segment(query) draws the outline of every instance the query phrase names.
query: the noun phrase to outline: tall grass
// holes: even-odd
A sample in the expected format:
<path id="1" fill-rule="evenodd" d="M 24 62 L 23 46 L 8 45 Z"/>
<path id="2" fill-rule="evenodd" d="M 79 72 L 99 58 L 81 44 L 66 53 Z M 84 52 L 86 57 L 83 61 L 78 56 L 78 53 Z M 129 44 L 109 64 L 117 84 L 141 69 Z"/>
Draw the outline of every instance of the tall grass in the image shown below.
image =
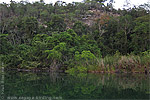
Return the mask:
<path id="1" fill-rule="evenodd" d="M 101 59 L 97 59 L 97 62 L 95 66 L 94 64 L 94 68 L 91 64 L 90 67 L 88 70 L 92 71 L 96 71 L 94 70 L 101 72 L 144 72 L 145 70 L 149 71 L 150 69 L 150 51 L 145 51 L 147 52 L 142 53 L 139 55 L 134 55 L 132 54 L 124 56 L 126 55 L 122 55 L 118 52 L 116 52 L 116 54 L 112 56 L 107 56 Z"/>

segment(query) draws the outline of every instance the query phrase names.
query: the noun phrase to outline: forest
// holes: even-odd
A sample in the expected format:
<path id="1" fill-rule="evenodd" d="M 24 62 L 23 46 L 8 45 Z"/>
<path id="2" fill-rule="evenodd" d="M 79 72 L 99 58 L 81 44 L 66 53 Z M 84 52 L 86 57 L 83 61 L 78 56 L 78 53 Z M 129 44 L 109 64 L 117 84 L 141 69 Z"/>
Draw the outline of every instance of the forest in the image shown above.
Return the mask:
<path id="1" fill-rule="evenodd" d="M 150 4 L 145 4 L 126 9 L 115 9 L 112 4 L 112 0 L 106 5 L 103 4 L 108 0 L 84 0 L 84 2 L 77 2 L 67 3 L 62 1 L 58 1 L 53 4 L 47 4 L 42 0 L 38 2 L 34 2 L 32 3 L 25 1 L 16 2 L 11 0 L 11 4 L 1 3 L 0 4 L 0 66 L 4 66 L 6 69 L 11 70 L 13 69 L 33 71 L 44 70 L 57 71 L 61 70 L 72 74 L 80 72 L 92 72 L 96 73 L 101 72 L 141 72 L 145 72 L 150 71 L 150 14 L 150 8 L 149 10 Z"/>

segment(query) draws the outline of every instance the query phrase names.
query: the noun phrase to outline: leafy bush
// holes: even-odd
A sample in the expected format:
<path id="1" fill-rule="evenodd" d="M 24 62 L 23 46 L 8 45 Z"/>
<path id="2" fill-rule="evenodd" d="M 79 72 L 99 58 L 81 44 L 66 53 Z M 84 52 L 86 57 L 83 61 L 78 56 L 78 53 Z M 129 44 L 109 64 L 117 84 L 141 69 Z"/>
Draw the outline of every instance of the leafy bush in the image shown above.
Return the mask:
<path id="1" fill-rule="evenodd" d="M 82 51 L 81 55 L 77 50 L 75 53 L 75 59 L 77 63 L 86 65 L 91 64 L 93 63 L 96 58 L 94 54 L 89 51 Z"/>

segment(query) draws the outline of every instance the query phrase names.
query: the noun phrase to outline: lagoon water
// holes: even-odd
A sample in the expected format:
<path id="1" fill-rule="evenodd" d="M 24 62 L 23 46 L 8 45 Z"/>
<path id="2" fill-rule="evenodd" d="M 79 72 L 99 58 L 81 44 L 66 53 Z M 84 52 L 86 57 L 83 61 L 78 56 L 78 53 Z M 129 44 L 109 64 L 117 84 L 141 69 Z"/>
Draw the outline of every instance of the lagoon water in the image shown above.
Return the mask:
<path id="1" fill-rule="evenodd" d="M 5 72 L 5 75 L 4 82 L 5 80 L 4 91 L 5 100 L 57 100 L 64 100 L 69 99 L 67 100 L 73 99 L 77 100 L 79 99 L 83 99 L 87 100 L 87 99 L 91 100 L 98 99 L 149 99 L 150 93 L 150 85 L 149 77 L 148 75 L 140 74 L 86 74 L 82 73 L 74 75 L 70 75 L 62 73 L 41 73 L 21 72 L 16 72 L 8 71 L 10 72 Z"/>

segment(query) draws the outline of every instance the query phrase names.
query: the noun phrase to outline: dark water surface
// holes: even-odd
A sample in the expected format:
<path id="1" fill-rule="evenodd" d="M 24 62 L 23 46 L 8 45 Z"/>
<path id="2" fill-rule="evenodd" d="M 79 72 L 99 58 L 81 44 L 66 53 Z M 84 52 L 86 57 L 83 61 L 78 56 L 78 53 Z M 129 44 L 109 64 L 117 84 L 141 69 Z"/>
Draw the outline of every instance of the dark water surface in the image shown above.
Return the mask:
<path id="1" fill-rule="evenodd" d="M 97 99 L 149 99 L 150 90 L 150 86 L 149 83 L 150 83 L 148 75 L 140 74 L 83 74 L 79 74 L 72 76 L 67 74 L 61 73 L 40 73 L 20 72 L 13 72 L 9 71 L 11 72 L 5 72 L 5 80 L 4 78 L 5 83 L 4 87 L 5 100 L 56 100 L 77 99 L 92 99 L 90 100 Z"/>

